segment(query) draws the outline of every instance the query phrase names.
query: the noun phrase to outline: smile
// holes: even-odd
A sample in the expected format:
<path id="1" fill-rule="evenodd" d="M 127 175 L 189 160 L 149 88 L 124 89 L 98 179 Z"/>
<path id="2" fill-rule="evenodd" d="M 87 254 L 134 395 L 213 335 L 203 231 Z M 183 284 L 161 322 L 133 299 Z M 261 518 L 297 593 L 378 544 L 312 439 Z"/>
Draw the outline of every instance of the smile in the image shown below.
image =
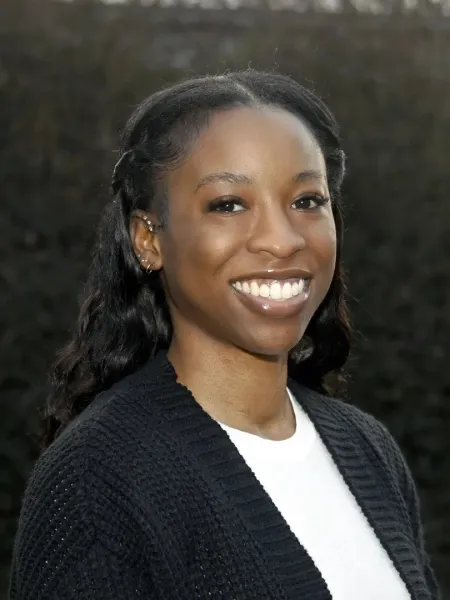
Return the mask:
<path id="1" fill-rule="evenodd" d="M 278 280 L 274 280 L 262 282 L 259 280 L 254 280 L 238 281 L 231 284 L 238 291 L 251 296 L 263 298 L 281 302 L 287 301 L 306 292 L 309 287 L 310 279 L 298 278 L 300 279 Z"/>
<path id="2" fill-rule="evenodd" d="M 286 279 L 251 279 L 232 282 L 231 285 L 235 291 L 237 297 L 251 312 L 255 313 L 276 319 L 281 319 L 293 317 L 299 314 L 308 300 L 311 282 L 311 278 L 300 278 L 299 277 Z"/>

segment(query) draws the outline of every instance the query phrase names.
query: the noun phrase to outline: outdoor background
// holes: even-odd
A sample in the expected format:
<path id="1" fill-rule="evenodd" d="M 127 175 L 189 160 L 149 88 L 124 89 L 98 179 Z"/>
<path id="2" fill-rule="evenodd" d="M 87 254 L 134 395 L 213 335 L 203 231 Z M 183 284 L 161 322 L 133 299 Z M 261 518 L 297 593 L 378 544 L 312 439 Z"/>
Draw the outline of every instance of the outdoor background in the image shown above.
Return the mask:
<path id="1" fill-rule="evenodd" d="M 144 6 L 105 5 L 83 1 L 67 3 L 44 0 L 0 0 L 0 599 L 5 600 L 12 547 L 22 492 L 37 452 L 32 439 L 36 429 L 36 409 L 45 396 L 46 372 L 57 348 L 66 340 L 76 314 L 78 293 L 85 277 L 97 219 L 108 198 L 108 186 L 116 155 L 118 132 L 136 103 L 164 84 L 189 75 L 250 66 L 280 70 L 316 88 L 339 118 L 350 169 L 345 191 L 347 220 L 345 260 L 349 274 L 352 310 L 359 335 L 350 366 L 349 401 L 376 415 L 389 427 L 405 453 L 419 487 L 429 549 L 446 599 L 450 599 L 450 169 L 450 15 L 450 7 L 439 3 L 324 0 L 313 6 L 310 0 L 270 0 L 264 6 L 251 0 L 244 6 L 233 0 L 218 9 L 217 0 L 205 0 L 202 9 L 195 0 L 188 5 Z"/>

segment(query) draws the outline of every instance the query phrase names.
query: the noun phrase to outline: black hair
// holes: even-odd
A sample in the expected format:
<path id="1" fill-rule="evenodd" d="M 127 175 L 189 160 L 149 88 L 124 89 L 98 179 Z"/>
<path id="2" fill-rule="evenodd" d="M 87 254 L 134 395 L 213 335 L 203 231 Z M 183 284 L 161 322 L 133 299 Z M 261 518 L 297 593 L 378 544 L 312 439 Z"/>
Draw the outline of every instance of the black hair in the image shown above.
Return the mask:
<path id="1" fill-rule="evenodd" d="M 134 253 L 129 232 L 131 213 L 138 209 L 155 212 L 162 224 L 168 225 L 167 200 L 159 182 L 165 171 L 173 166 L 187 154 L 190 144 L 206 126 L 214 111 L 230 109 L 234 107 L 266 105 L 285 109 L 300 118 L 311 130 L 318 142 L 325 158 L 332 208 L 337 230 L 337 262 L 330 289 L 307 327 L 305 338 L 290 353 L 288 374 L 304 385 L 321 392 L 327 392 L 326 381 L 330 374 L 340 374 L 349 354 L 351 329 L 346 308 L 344 279 L 341 262 L 343 230 L 341 199 L 341 187 L 345 170 L 345 160 L 335 119 L 327 107 L 314 93 L 287 76 L 275 73 L 247 70 L 188 80 L 153 94 L 138 107 L 127 123 L 121 139 L 119 160 L 114 171 L 112 186 L 113 201 L 107 206 L 99 228 L 98 236 L 75 332 L 72 339 L 60 353 L 51 373 L 51 392 L 44 409 L 42 442 L 44 447 L 49 445 L 72 419 L 88 405 L 96 395 L 141 366 L 160 350 L 169 348 L 172 332 L 171 319 L 159 275 L 142 269 Z"/>

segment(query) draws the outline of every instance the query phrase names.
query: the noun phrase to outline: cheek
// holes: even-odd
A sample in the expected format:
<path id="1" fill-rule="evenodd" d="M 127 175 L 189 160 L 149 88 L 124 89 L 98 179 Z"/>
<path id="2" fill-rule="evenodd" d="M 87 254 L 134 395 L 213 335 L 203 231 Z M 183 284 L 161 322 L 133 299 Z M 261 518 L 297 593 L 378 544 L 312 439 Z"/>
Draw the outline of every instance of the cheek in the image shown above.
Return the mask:
<path id="1" fill-rule="evenodd" d="M 200 280 L 204 282 L 206 277 L 211 277 L 218 273 L 235 251 L 240 238 L 234 235 L 230 228 L 216 227 L 209 223 L 207 227 L 197 221 L 190 227 L 188 222 L 174 223 L 167 231 L 166 238 L 162 244 L 162 249 L 164 265 L 168 273 L 173 272 L 176 277 L 180 279 Z"/>
<path id="2" fill-rule="evenodd" d="M 337 245 L 337 239 L 335 223 L 331 213 L 328 218 L 318 225 L 310 239 L 310 247 L 316 258 L 319 272 L 325 278 L 330 279 L 334 273 L 336 261 Z"/>
<path id="3" fill-rule="evenodd" d="M 227 284 L 226 267 L 230 259 L 236 252 L 236 246 L 239 242 L 239 238 L 235 239 L 229 232 L 210 224 L 204 228 L 198 219 L 190 228 L 188 220 L 176 227 L 170 224 L 161 245 L 163 261 L 163 282 L 171 310 L 175 310 L 193 320 L 204 318 L 213 311 L 216 320 L 226 318 L 226 314 L 222 315 L 222 302 L 224 288 Z"/>

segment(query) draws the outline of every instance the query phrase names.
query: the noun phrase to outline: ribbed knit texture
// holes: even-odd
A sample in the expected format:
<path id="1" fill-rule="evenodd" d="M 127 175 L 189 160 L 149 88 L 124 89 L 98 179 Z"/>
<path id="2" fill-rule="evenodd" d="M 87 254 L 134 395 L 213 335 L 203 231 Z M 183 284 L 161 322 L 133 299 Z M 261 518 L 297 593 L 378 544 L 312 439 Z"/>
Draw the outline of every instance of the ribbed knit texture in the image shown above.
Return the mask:
<path id="1" fill-rule="evenodd" d="M 222 428 L 202 409 L 187 389 L 176 382 L 175 371 L 162 353 L 140 370 L 98 397 L 41 456 L 32 472 L 24 498 L 15 545 L 9 600 L 200 600 L 221 598 L 227 600 L 331 600 L 331 596 L 320 573 Z M 411 475 L 393 438 L 378 421 L 350 405 L 316 394 L 290 380 L 289 387 L 311 419 L 357 501 L 405 583 L 413 600 L 433 600 L 440 598 L 424 547 L 417 496 Z"/>

